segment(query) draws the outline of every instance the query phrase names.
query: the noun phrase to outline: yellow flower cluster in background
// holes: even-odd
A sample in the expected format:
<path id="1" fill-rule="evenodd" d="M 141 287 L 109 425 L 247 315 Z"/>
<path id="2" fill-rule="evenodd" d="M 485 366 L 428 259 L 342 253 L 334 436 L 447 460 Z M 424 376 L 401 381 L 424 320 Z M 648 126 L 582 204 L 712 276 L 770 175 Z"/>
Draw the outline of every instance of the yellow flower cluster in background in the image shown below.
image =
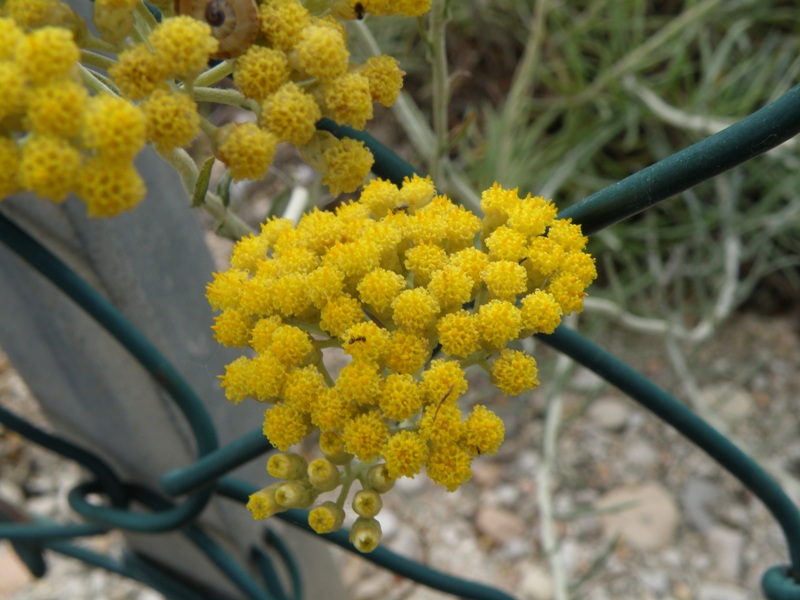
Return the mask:
<path id="1" fill-rule="evenodd" d="M 0 18 L 0 77 L 4 83 L 0 100 L 0 199 L 22 190 L 29 191 L 54 202 L 63 202 L 71 190 L 86 202 L 88 213 L 93 216 L 108 216 L 130 208 L 144 197 L 145 185 L 131 162 L 146 143 L 146 121 L 141 111 L 124 100 L 110 95 L 91 96 L 82 84 L 78 68 L 80 53 L 72 31 L 63 27 L 47 25 L 27 32 L 13 18 Z M 48 3 L 40 2 L 23 3 L 9 1 L 5 7 L 6 13 L 18 17 L 23 23 L 42 22 L 34 10 Z"/>
<path id="2" fill-rule="evenodd" d="M 305 214 L 296 226 L 286 219 L 271 219 L 259 233 L 240 240 L 233 249 L 230 269 L 216 275 L 206 294 L 217 315 L 214 337 L 223 344 L 253 350 L 227 366 L 222 382 L 227 398 L 235 404 L 249 397 L 268 404 L 262 429 L 273 445 L 285 452 L 316 430 L 321 431 L 320 448 L 325 457 L 300 466 L 294 454 L 270 459 L 270 473 L 284 480 L 253 495 L 249 507 L 256 518 L 264 518 L 286 508 L 311 508 L 320 494 L 341 487 L 338 500 L 320 504 L 310 512 L 309 524 L 320 533 L 341 527 L 345 500 L 354 480 L 363 488 L 352 502 L 360 524 L 351 531 L 351 539 L 361 550 L 370 551 L 381 537 L 375 517 L 381 495 L 398 477 L 415 477 L 424 468 L 428 477 L 451 492 L 470 479 L 473 458 L 496 452 L 504 437 L 503 422 L 485 406 L 461 407 L 458 400 L 468 390 L 465 369 L 475 364 L 485 368 L 495 386 L 508 395 L 533 390 L 538 384 L 535 358 L 507 347 L 509 343 L 536 333 L 552 333 L 565 314 L 581 310 L 584 290 L 597 277 L 593 258 L 585 252 L 586 239 L 577 225 L 558 219 L 554 205 L 540 197 L 519 198 L 517 191 L 494 186 L 482 194 L 483 220 L 435 192 L 431 180 L 414 177 L 399 187 L 379 179 L 366 184 L 359 200 L 342 205 L 334 212 L 315 211 Z M 334 380 L 325 368 L 323 350 L 340 347 L 351 359 Z M 289 460 L 297 468 L 282 470 L 272 465 Z"/>
<path id="3" fill-rule="evenodd" d="M 213 154 L 228 166 L 233 180 L 262 178 L 267 173 L 278 143 L 286 141 L 298 147 L 308 162 L 323 173 L 323 181 L 333 194 L 353 191 L 365 181 L 374 160 L 363 143 L 317 131 L 315 124 L 324 116 L 361 130 L 372 115 L 374 102 L 393 105 L 402 86 L 402 73 L 396 60 L 387 56 L 375 57 L 360 65 L 352 64 L 341 19 L 360 17 L 362 13 L 419 15 L 430 9 L 430 2 L 315 2 L 315 15 L 297 0 L 238 3 L 251 11 L 234 14 L 225 9 L 174 16 L 174 1 L 153 0 L 164 16 L 159 24 L 140 0 L 95 0 L 94 23 L 102 39 L 89 35 L 86 24 L 60 0 L 6 0 L 0 19 L 0 76 L 4 80 L 0 109 L 0 158 L 5 166 L 0 179 L 0 200 L 19 191 L 29 191 L 55 202 L 62 202 L 71 191 L 85 201 L 90 216 L 113 216 L 133 207 L 145 196 L 145 184 L 133 165 L 134 157 L 149 142 L 168 160 L 178 161 L 172 153 L 191 144 L 202 129 L 211 136 Z M 255 121 L 216 127 L 198 113 L 198 102 L 230 104 L 253 111 Z M 238 91 L 210 87 L 231 74 Z M 228 62 L 210 74 L 207 68 L 210 58 L 229 58 Z"/>

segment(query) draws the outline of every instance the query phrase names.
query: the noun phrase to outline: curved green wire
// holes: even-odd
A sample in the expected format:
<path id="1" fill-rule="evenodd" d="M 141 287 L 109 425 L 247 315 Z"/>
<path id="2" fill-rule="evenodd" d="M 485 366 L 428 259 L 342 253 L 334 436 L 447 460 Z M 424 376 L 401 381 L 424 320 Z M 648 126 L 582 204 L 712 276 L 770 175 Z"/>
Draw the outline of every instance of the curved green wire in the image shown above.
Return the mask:
<path id="1" fill-rule="evenodd" d="M 794 577 L 800 576 L 800 512 L 776 481 L 745 453 L 705 421 L 664 390 L 623 362 L 579 334 L 563 326 L 559 326 L 551 335 L 537 334 L 539 339 L 592 371 L 625 393 L 669 424 L 708 454 L 743 483 L 754 495 L 760 499 L 778 522 L 784 534 L 789 549 Z"/>
<path id="2" fill-rule="evenodd" d="M 15 432 L 29 440 L 51 451 L 71 458 L 91 472 L 102 486 L 103 492 L 108 495 L 114 505 L 122 507 L 127 506 L 128 500 L 123 491 L 122 484 L 109 464 L 94 454 L 63 438 L 47 432 L 12 413 L 0 405 L 0 424 Z"/>
<path id="3" fill-rule="evenodd" d="M 800 84 L 771 103 L 727 128 L 652 165 L 588 197 L 560 212 L 560 218 L 572 218 L 574 222 L 582 225 L 582 231 L 586 235 L 599 231 L 717 175 L 775 147 L 800 133 Z"/>
<path id="4" fill-rule="evenodd" d="M 0 241 L 55 285 L 112 335 L 168 392 L 187 420 L 195 437 L 199 456 L 207 454 L 218 447 L 217 435 L 210 417 L 199 399 L 189 385 L 172 365 L 142 333 L 137 329 L 109 302 L 98 293 L 62 261 L 0 212 Z M 116 509 L 80 503 L 74 509 L 88 519 L 96 518 L 107 524 L 141 531 L 165 530 L 179 528 L 194 519 L 204 508 L 211 496 L 211 490 L 203 490 L 188 498 L 183 505 L 169 511 L 164 515 L 135 515 Z M 75 458 L 68 448 L 64 456 Z"/>
<path id="5" fill-rule="evenodd" d="M 182 495 L 213 482 L 223 475 L 234 470 L 255 458 L 276 450 L 263 433 L 262 428 L 258 427 L 223 446 L 198 459 L 192 464 L 185 467 L 177 468 L 169 471 L 162 476 L 159 482 L 161 489 L 171 496 Z"/>

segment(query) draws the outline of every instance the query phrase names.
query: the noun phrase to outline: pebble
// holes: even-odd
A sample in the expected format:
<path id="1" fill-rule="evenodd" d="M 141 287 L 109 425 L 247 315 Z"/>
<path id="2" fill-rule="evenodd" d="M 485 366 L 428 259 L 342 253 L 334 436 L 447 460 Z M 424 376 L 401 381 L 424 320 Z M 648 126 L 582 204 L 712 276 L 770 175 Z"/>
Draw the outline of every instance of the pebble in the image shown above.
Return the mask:
<path id="1" fill-rule="evenodd" d="M 679 520 L 678 509 L 670 493 L 661 485 L 654 483 L 627 486 L 613 490 L 599 499 L 597 504 L 599 508 L 608 508 L 620 506 L 620 510 L 600 516 L 606 538 L 610 538 L 618 532 L 620 536 L 632 549 L 644 551 L 658 550 L 667 547 L 673 539 Z M 624 508 L 620 505 L 630 505 Z"/>
<path id="2" fill-rule="evenodd" d="M 714 583 L 703 583 L 698 586 L 697 593 L 697 600 L 748 600 L 748 594 L 739 587 Z"/>
<path id="3" fill-rule="evenodd" d="M 754 397 L 750 392 L 740 388 L 732 389 L 730 385 L 726 384 L 717 384 L 719 385 L 710 386 L 701 390 L 707 404 L 718 415 L 728 422 L 737 422 L 749 417 L 756 405 Z"/>
<path id="4" fill-rule="evenodd" d="M 699 531 L 703 532 L 709 529 L 716 521 L 713 511 L 719 492 L 717 485 L 705 478 L 699 477 L 690 477 L 680 491 L 680 503 L 686 521 Z"/>
<path id="5" fill-rule="evenodd" d="M 483 506 L 478 509 L 475 519 L 475 525 L 479 532 L 488 537 L 495 542 L 501 544 L 507 543 L 514 539 L 526 535 L 529 529 L 524 520 L 514 513 L 508 510 L 496 507 L 487 506 Z"/>
<path id="6" fill-rule="evenodd" d="M 669 578 L 666 572 L 646 569 L 638 574 L 638 579 L 647 590 L 657 596 L 662 596 L 669 590 Z"/>
<path id="7" fill-rule="evenodd" d="M 526 562 L 520 566 L 521 574 L 519 585 L 519 596 L 520 600 L 551 600 L 554 596 L 554 587 L 551 575 L 543 566 L 534 563 Z"/>
<path id="8" fill-rule="evenodd" d="M 2 573 L 2 577 L 0 577 L 0 598 L 9 598 L 14 594 L 25 587 L 33 578 L 25 565 L 19 558 L 9 542 L 4 540 L 0 544 L 0 573 Z"/>
<path id="9" fill-rule="evenodd" d="M 477 459 L 472 463 L 473 483 L 479 487 L 484 488 L 492 488 L 498 485 L 502 479 L 505 470 L 505 466 L 495 461 Z"/>
<path id="10" fill-rule="evenodd" d="M 647 441 L 643 439 L 633 439 L 627 446 L 625 450 L 625 462 L 631 470 L 635 470 L 639 472 L 648 472 L 656 467 L 660 460 L 660 456 L 656 449 Z"/>
<path id="11" fill-rule="evenodd" d="M 741 575 L 742 563 L 742 554 L 745 542 L 745 538 L 742 533 L 732 528 L 716 525 L 707 532 L 707 541 L 712 560 L 720 575 L 730 580 L 736 580 Z"/>
<path id="12" fill-rule="evenodd" d="M 595 423 L 604 429 L 614 432 L 622 430 L 626 424 L 630 411 L 630 406 L 623 401 L 609 397 L 604 398 L 600 398 L 592 403 L 587 412 L 590 419 Z"/>
<path id="13" fill-rule="evenodd" d="M 413 560 L 421 560 L 423 557 L 422 545 L 419 535 L 414 528 L 406 524 L 402 524 L 398 529 L 396 533 L 388 543 L 388 547 L 399 554 Z"/>

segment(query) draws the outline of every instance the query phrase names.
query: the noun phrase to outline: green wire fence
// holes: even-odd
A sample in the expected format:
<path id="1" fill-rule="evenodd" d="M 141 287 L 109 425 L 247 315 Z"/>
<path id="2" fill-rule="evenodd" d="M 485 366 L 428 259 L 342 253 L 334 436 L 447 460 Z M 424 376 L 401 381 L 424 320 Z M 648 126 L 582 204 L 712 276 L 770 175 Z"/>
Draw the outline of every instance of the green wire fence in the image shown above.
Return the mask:
<path id="1" fill-rule="evenodd" d="M 117 529 L 153 534 L 178 531 L 187 538 L 248 598 L 286 600 L 303 598 L 301 567 L 279 536 L 265 528 L 263 547 L 252 547 L 250 559 L 261 580 L 254 579 L 246 565 L 240 564 L 196 523 L 214 494 L 244 504 L 257 487 L 225 474 L 272 449 L 259 428 L 220 448 L 210 416 L 180 374 L 136 328 L 71 269 L 0 212 L 0 240 L 102 325 L 169 393 L 191 429 L 198 450 L 195 463 L 162 474 L 159 491 L 125 483 L 102 458 L 70 442 L 46 432 L 0 407 L 0 423 L 26 438 L 85 467 L 94 478 L 74 487 L 68 495 L 70 507 L 87 522 L 63 524 L 39 520 L 33 521 L 0 503 L 0 538 L 8 539 L 33 574 L 39 578 L 46 574 L 43 550 L 54 551 L 148 584 L 170 598 L 203 598 L 200 594 L 145 557 L 129 551 L 120 561 L 72 544 L 68 541 Z M 782 143 L 800 132 L 800 86 L 738 123 L 603 190 L 562 211 L 561 216 L 581 224 L 585 234 L 596 232 L 731 168 Z M 781 527 L 785 537 L 789 564 L 772 567 L 763 575 L 762 590 L 769 600 L 800 600 L 800 512 L 772 477 L 734 444 L 664 390 L 576 332 L 561 325 L 554 334 L 537 336 L 544 342 L 593 371 L 679 431 L 718 462 L 764 503 Z M 410 580 L 463 598 L 497 600 L 513 598 L 505 592 L 431 569 L 383 548 L 361 557 Z M 398 184 L 415 169 L 369 135 L 323 119 L 317 126 L 338 136 L 362 139 L 376 157 L 375 173 Z M 305 511 L 289 510 L 275 516 L 297 528 L 311 532 Z M 317 537 L 355 553 L 346 529 Z M 273 549 L 292 583 L 286 587 L 265 548 Z M 90 493 L 107 497 L 108 507 L 87 500 Z M 132 503 L 149 508 L 149 513 L 131 509 Z M 179 504 L 169 498 L 187 495 Z"/>

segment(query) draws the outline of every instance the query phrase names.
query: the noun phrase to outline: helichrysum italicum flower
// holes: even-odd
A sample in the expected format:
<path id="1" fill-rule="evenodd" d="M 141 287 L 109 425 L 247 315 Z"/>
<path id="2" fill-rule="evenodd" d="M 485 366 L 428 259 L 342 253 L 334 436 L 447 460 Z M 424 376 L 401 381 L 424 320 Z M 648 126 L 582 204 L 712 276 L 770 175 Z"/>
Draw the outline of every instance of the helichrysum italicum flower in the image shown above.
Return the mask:
<path id="1" fill-rule="evenodd" d="M 586 240 L 577 225 L 557 219 L 552 203 L 495 186 L 483 195 L 487 215 L 483 220 L 435 194 L 431 180 L 414 177 L 399 187 L 379 179 L 366 185 L 359 200 L 342 204 L 333 214 L 316 210 L 304 215 L 296 226 L 285 220 L 271 219 L 258 235 L 246 237 L 234 247 L 231 270 L 217 275 L 207 288 L 211 306 L 222 311 L 214 329 L 219 339 L 224 331 L 232 346 L 245 342 L 259 357 L 236 359 L 221 379 L 228 399 L 236 403 L 248 396 L 271 405 L 265 413 L 264 432 L 284 453 L 313 430 L 319 429 L 322 458 L 313 461 L 292 492 L 303 501 L 342 486 L 338 501 L 321 502 L 309 515 L 310 526 L 323 533 L 340 524 L 348 491 L 357 480 L 361 484 L 350 507 L 360 516 L 350 535 L 354 545 L 365 552 L 379 541 L 378 500 L 394 479 L 424 474 L 451 492 L 470 479 L 473 458 L 496 453 L 504 437 L 503 421 L 486 406 L 464 407 L 460 401 L 469 388 L 465 368 L 481 364 L 499 391 L 513 395 L 529 392 L 539 384 L 535 358 L 507 347 L 509 343 L 534 333 L 552 332 L 564 314 L 581 309 L 585 289 L 595 277 L 594 260 L 584 251 Z M 333 379 L 326 370 L 323 350 L 332 347 L 341 348 L 351 359 Z M 541 239 L 559 250 L 543 255 Z"/>

